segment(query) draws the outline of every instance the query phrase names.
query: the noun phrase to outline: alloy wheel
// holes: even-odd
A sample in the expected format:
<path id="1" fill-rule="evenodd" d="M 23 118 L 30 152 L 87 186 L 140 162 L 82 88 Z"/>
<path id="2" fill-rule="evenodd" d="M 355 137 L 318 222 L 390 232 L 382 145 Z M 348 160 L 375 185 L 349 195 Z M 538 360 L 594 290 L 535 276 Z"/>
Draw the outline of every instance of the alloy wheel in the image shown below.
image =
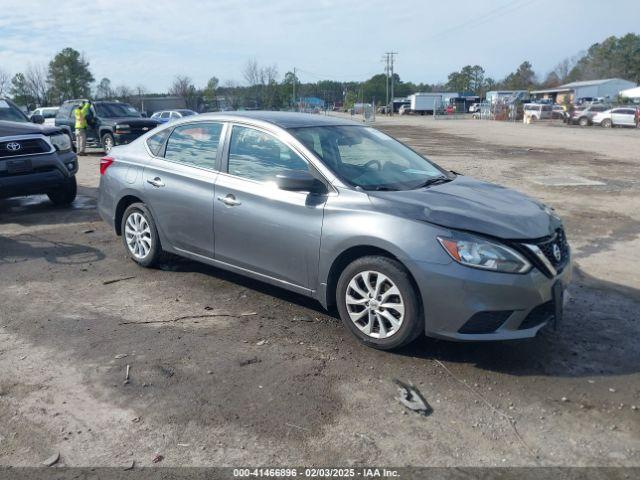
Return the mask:
<path id="1" fill-rule="evenodd" d="M 380 339 L 391 337 L 399 330 L 403 322 L 405 314 L 404 302 L 400 291 L 391 279 L 380 272 L 369 270 L 357 273 L 348 284 L 345 300 L 348 314 L 353 322 L 361 332 L 370 337 Z"/>
<path id="2" fill-rule="evenodd" d="M 125 226 L 125 238 L 127 246 L 132 255 L 137 259 L 142 260 L 148 255 L 152 248 L 152 240 L 151 231 L 147 220 L 141 212 L 134 211 L 127 218 Z"/>

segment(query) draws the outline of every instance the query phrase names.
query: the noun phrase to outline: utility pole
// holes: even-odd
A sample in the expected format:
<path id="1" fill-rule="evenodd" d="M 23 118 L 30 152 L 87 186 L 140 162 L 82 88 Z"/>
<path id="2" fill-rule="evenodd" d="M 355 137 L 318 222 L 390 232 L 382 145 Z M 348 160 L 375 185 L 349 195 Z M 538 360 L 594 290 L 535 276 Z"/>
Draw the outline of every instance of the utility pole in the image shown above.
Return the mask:
<path id="1" fill-rule="evenodd" d="M 389 63 L 388 67 L 390 72 L 391 82 L 390 92 L 391 100 L 391 105 L 390 114 L 393 115 L 394 111 L 393 107 L 394 89 L 394 60 L 395 60 L 394 56 L 398 54 L 398 52 L 387 52 L 386 55 Z"/>
<path id="2" fill-rule="evenodd" d="M 384 57 L 385 63 L 386 85 L 386 93 L 385 114 L 387 115 L 390 113 L 388 112 L 389 106 L 389 54 L 385 54 Z"/>

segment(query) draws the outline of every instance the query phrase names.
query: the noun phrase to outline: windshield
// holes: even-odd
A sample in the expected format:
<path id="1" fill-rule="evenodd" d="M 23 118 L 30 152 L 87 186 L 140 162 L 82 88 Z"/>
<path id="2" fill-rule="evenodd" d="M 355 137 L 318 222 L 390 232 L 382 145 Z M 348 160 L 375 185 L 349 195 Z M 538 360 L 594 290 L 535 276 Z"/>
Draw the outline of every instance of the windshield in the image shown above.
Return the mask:
<path id="1" fill-rule="evenodd" d="M 191 110 L 177 110 L 177 112 L 181 114 L 183 117 L 188 116 L 194 115 L 197 113 Z"/>
<path id="2" fill-rule="evenodd" d="M 0 120 L 19 122 L 29 122 L 28 118 L 18 109 L 5 100 L 0 99 Z"/>
<path id="3" fill-rule="evenodd" d="M 131 106 L 127 104 L 121 103 L 102 103 L 95 105 L 95 109 L 98 117 L 114 118 L 115 117 L 140 117 L 140 113 L 136 109 Z"/>
<path id="4" fill-rule="evenodd" d="M 290 133 L 316 154 L 340 179 L 351 185 L 370 190 L 402 190 L 419 188 L 438 178 L 448 179 L 443 170 L 391 137 L 370 127 L 350 126 L 326 126 L 322 127 L 289 128 Z"/>

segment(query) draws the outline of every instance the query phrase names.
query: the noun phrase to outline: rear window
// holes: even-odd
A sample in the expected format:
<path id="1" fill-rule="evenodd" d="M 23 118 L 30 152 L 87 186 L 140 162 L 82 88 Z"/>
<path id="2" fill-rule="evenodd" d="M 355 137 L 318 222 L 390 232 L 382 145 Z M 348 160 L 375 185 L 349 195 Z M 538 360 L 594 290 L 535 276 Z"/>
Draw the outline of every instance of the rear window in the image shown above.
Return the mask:
<path id="1" fill-rule="evenodd" d="M 66 104 L 62 106 L 61 106 L 56 116 L 58 118 L 64 119 L 69 117 L 72 111 L 76 106 L 75 104 Z"/>
<path id="2" fill-rule="evenodd" d="M 12 121 L 17 122 L 27 122 L 28 120 L 22 112 L 18 109 L 5 100 L 0 99 L 0 120 Z"/>
<path id="3" fill-rule="evenodd" d="M 51 108 L 46 108 L 42 109 L 42 116 L 46 119 L 55 118 L 57 113 L 57 109 Z"/>

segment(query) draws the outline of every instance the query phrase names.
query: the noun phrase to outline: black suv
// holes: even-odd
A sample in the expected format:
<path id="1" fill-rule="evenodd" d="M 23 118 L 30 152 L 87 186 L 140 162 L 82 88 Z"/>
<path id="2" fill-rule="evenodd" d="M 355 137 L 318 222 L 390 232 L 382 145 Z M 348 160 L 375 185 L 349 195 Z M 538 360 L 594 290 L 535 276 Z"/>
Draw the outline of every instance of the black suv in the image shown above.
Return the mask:
<path id="1" fill-rule="evenodd" d="M 94 101 L 87 117 L 87 145 L 101 147 L 108 153 L 113 146 L 130 143 L 137 138 L 157 126 L 161 122 L 151 119 L 143 118 L 139 112 L 129 104 L 110 101 Z M 82 103 L 82 99 L 65 101 L 60 108 L 55 119 L 55 125 L 66 130 L 73 139 L 75 135 L 75 118 L 74 109 Z"/>
<path id="2" fill-rule="evenodd" d="M 55 205 L 69 205 L 75 200 L 77 187 L 75 178 L 78 168 L 78 162 L 69 136 L 58 127 L 36 125 L 44 122 L 44 117 L 34 114 L 31 121 L 17 106 L 7 99 L 0 98 L 0 198 L 37 194 L 46 194 Z"/>

